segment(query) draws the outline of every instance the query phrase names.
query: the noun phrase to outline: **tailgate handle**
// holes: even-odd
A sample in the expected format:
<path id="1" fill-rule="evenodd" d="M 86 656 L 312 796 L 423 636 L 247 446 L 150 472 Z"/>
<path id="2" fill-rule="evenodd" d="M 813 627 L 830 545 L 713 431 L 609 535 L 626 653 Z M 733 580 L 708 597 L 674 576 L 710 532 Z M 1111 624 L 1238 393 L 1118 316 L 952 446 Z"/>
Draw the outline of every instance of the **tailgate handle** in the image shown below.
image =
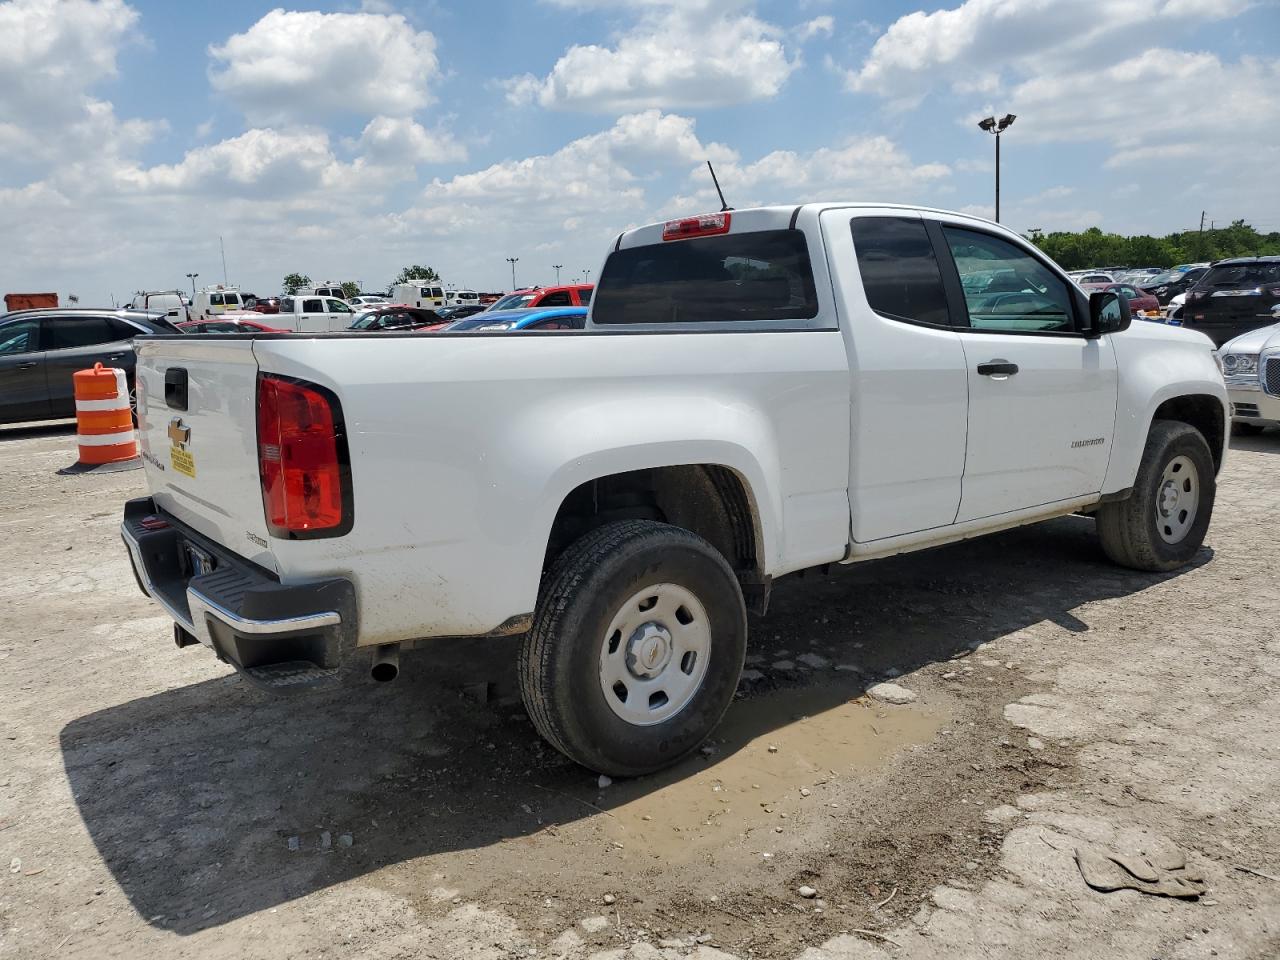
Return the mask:
<path id="1" fill-rule="evenodd" d="M 165 384 L 164 391 L 166 404 L 169 408 L 184 411 L 188 410 L 188 371 L 184 368 L 168 368 L 165 373 Z"/>

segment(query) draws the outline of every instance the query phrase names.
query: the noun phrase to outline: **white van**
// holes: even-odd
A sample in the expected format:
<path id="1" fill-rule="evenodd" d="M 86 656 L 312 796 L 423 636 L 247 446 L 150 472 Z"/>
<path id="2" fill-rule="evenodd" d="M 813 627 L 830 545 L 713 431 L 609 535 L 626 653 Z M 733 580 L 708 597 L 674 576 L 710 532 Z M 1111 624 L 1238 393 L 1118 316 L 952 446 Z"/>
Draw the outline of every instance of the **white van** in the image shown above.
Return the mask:
<path id="1" fill-rule="evenodd" d="M 197 293 L 192 303 L 190 311 L 190 320 L 202 319 L 231 311 L 241 311 L 246 309 L 238 288 L 220 286 L 205 288 Z"/>
<path id="2" fill-rule="evenodd" d="M 432 282 L 420 281 L 415 283 L 399 284 L 392 287 L 390 299 L 392 303 L 405 304 L 422 308 L 432 309 L 446 305 L 448 301 L 446 293 L 442 285 L 438 281 Z"/>
<path id="3" fill-rule="evenodd" d="M 293 330 L 300 333 L 341 331 L 349 328 L 356 311 L 346 301 L 339 298 L 302 293 L 291 297 L 287 296 L 280 297 L 280 312 L 266 319 L 271 325 Z"/>
<path id="4" fill-rule="evenodd" d="M 169 322 L 176 323 L 188 320 L 188 301 L 184 293 L 178 290 L 166 291 L 139 291 L 134 297 L 130 305 L 131 309 L 140 310 L 165 311 Z"/>

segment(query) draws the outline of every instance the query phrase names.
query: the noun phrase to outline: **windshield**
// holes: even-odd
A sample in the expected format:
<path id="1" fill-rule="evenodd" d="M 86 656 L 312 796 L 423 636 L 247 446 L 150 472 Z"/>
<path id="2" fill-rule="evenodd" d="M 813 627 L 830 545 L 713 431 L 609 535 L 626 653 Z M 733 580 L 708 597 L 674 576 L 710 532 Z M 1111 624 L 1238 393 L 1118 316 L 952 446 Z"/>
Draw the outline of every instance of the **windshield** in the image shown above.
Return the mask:
<path id="1" fill-rule="evenodd" d="M 375 312 L 366 312 L 357 315 L 350 325 L 348 329 L 366 329 L 374 325 L 379 315 Z"/>
<path id="2" fill-rule="evenodd" d="M 537 293 L 517 293 L 504 296 L 490 306 L 488 311 L 494 311 L 521 307 L 529 303 L 536 297 Z"/>
<path id="3" fill-rule="evenodd" d="M 1280 283 L 1280 262 L 1266 262 L 1218 266 L 1211 269 L 1208 275 L 1201 281 L 1202 285 L 1218 288 L 1244 289 L 1263 285 Z"/>

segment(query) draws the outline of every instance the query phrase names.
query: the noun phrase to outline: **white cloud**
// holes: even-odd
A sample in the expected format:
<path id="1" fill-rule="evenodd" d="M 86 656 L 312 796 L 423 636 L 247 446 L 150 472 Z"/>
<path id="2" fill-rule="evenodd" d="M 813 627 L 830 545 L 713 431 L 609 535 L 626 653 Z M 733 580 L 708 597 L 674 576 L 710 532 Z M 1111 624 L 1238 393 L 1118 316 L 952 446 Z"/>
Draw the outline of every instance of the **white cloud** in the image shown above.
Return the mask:
<path id="1" fill-rule="evenodd" d="M 378 116 L 367 124 L 355 146 L 359 153 L 373 162 L 391 166 L 411 166 L 464 160 L 467 155 L 466 147 L 451 135 L 439 128 L 431 132 L 410 118 Z"/>
<path id="2" fill-rule="evenodd" d="M 850 137 L 838 145 L 805 152 L 782 150 L 772 152 L 750 163 L 728 162 L 717 166 L 717 175 L 730 203 L 735 206 L 809 202 L 817 200 L 882 200 L 886 202 L 922 202 L 948 180 L 952 171 L 943 163 L 914 164 L 904 150 L 885 136 Z M 676 197 L 665 206 L 664 215 L 703 209 L 719 201 L 704 169 L 693 172 L 693 195 Z"/>
<path id="3" fill-rule="evenodd" d="M 877 93 L 900 107 L 909 107 L 940 83 L 964 91 L 997 89 L 1002 71 L 1023 74 L 1085 69 L 1115 63 L 1120 55 L 1130 56 L 1133 43 L 1165 22 L 1232 18 L 1250 6 L 1250 0 L 1075 0 L 967 0 L 957 7 L 928 13 L 918 11 L 899 18 L 879 37 L 861 68 L 847 72 L 846 82 L 851 91 Z"/>
<path id="4" fill-rule="evenodd" d="M 762 100 L 776 96 L 799 62 L 787 55 L 783 29 L 742 10 L 742 3 L 716 3 L 706 0 L 678 3 L 673 0 L 632 0 L 619 6 L 638 8 L 640 20 L 611 46 L 572 45 L 543 78 L 528 74 L 505 81 L 510 102 L 518 104 L 536 103 L 547 108 L 603 112 L 619 112 L 651 108 L 704 108 Z M 584 8 L 604 5 L 597 0 L 554 0 L 561 6 Z"/>
<path id="5" fill-rule="evenodd" d="M 4 51 L 0 58 L 0 149 L 11 162 L 41 165 L 52 160 L 81 156 L 91 149 L 98 157 L 141 148 L 162 125 L 137 120 L 119 121 L 111 104 L 89 95 L 91 88 L 116 76 L 119 48 L 136 36 L 137 12 L 121 0 L 13 0 L 0 4 L 0 37 L 4 37 Z"/>
<path id="6" fill-rule="evenodd" d="M 796 31 L 799 37 L 803 40 L 811 39 L 816 36 L 831 36 L 834 31 L 834 18 L 829 15 L 822 15 L 806 22 L 799 26 Z"/>
<path id="7" fill-rule="evenodd" d="M 212 87 L 232 100 L 253 124 L 317 123 L 337 114 L 407 116 L 432 103 L 432 86 L 440 74 L 434 35 L 417 30 L 400 14 L 295 12 L 275 8 L 246 30 L 208 48 L 213 61 L 209 76 Z"/>

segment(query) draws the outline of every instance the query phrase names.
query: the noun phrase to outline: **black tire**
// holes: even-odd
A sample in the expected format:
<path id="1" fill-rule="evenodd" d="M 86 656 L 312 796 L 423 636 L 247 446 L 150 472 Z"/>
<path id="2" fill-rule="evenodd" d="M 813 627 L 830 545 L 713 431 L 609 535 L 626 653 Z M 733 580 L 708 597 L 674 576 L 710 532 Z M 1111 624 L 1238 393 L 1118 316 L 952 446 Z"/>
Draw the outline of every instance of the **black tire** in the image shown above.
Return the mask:
<path id="1" fill-rule="evenodd" d="M 1232 423 L 1232 434 L 1239 436 L 1254 436 L 1262 433 L 1265 428 L 1262 425 L 1244 422 L 1236 421 Z"/>
<path id="2" fill-rule="evenodd" d="M 1158 420 L 1152 423 L 1131 496 L 1122 501 L 1103 504 L 1097 512 L 1097 525 L 1103 549 L 1109 558 L 1120 565 L 1143 571 L 1164 572 L 1179 568 L 1191 561 L 1201 547 L 1211 519 L 1216 490 L 1215 468 L 1212 454 L 1203 434 L 1184 422 Z M 1162 521 L 1158 510 L 1166 469 L 1179 457 L 1185 457 L 1194 465 L 1199 486 L 1199 497 L 1195 516 L 1181 540 L 1170 544 L 1161 534 Z"/>
<path id="3" fill-rule="evenodd" d="M 588 769 L 614 776 L 638 776 L 664 768 L 696 749 L 720 721 L 731 702 L 739 680 L 745 654 L 747 630 L 745 606 L 738 581 L 727 560 L 704 539 L 684 529 L 652 521 L 634 520 L 609 523 L 588 533 L 568 547 L 545 577 L 533 625 L 521 648 L 519 671 L 525 705 L 539 733 L 559 751 Z M 704 674 L 690 700 L 671 717 L 647 726 L 628 722 L 607 702 L 601 679 L 607 631 L 630 599 L 654 584 L 673 584 L 692 594 L 705 611 L 710 638 Z"/>

